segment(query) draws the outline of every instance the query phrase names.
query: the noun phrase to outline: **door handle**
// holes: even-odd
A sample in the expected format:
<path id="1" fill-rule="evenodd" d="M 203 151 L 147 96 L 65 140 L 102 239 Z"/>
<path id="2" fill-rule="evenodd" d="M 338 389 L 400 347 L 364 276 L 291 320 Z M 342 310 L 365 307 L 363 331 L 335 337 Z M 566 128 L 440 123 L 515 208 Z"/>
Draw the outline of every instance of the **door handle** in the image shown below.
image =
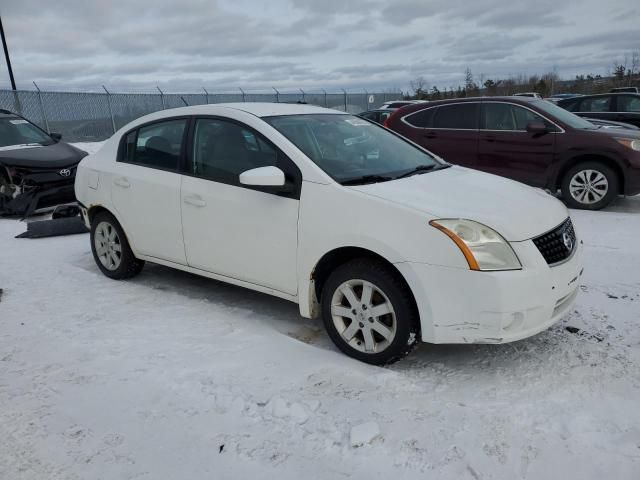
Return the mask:
<path id="1" fill-rule="evenodd" d="M 206 206 L 206 202 L 200 197 L 196 195 L 191 195 L 187 196 L 184 196 L 183 201 L 187 204 L 198 207 L 202 207 Z"/>
<path id="2" fill-rule="evenodd" d="M 493 135 L 486 135 L 488 136 L 484 136 L 483 139 L 484 140 L 488 142 L 494 142 L 496 141 L 496 137 Z"/>
<path id="3" fill-rule="evenodd" d="M 122 177 L 116 179 L 112 182 L 116 185 L 123 188 L 129 188 L 130 186 L 130 184 L 126 178 Z"/>
<path id="4" fill-rule="evenodd" d="M 432 139 L 437 137 L 437 134 L 434 132 L 428 132 L 423 135 L 426 138 Z"/>

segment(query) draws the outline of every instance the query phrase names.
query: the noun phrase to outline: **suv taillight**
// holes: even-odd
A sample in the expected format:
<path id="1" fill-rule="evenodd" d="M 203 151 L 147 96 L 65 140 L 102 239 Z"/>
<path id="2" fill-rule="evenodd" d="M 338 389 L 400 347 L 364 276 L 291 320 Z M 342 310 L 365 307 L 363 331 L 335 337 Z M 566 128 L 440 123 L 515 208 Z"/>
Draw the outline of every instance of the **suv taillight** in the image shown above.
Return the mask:
<path id="1" fill-rule="evenodd" d="M 394 110 L 392 114 L 387 117 L 383 123 L 383 126 L 387 128 L 391 128 L 390 125 L 390 123 L 391 119 L 395 117 L 402 108 L 401 108 Z"/>

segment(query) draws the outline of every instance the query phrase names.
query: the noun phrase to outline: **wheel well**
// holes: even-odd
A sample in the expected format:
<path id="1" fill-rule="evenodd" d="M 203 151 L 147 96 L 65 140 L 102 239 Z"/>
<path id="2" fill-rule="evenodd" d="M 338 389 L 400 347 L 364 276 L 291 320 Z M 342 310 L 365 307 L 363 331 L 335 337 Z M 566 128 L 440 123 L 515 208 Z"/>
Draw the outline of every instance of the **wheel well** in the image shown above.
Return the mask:
<path id="1" fill-rule="evenodd" d="M 370 258 L 381 262 L 390 267 L 390 270 L 396 274 L 400 280 L 408 290 L 414 306 L 418 312 L 416 301 L 410 287 L 401 273 L 393 264 L 380 255 L 376 253 L 366 249 L 358 247 L 341 247 L 325 254 L 316 265 L 311 277 L 314 283 L 316 298 L 319 302 L 321 298 L 323 288 L 329 276 L 336 268 L 345 263 L 356 258 Z"/>
<path id="2" fill-rule="evenodd" d="M 567 162 L 559 173 L 556 183 L 556 188 L 560 190 L 563 179 L 566 173 L 577 164 L 590 161 L 601 163 L 611 168 L 615 172 L 619 182 L 620 194 L 624 194 L 624 174 L 620 166 L 612 159 L 602 155 L 593 154 L 591 155 L 582 155 L 574 157 Z"/>
<path id="3" fill-rule="evenodd" d="M 105 212 L 111 213 L 111 212 L 102 206 L 97 205 L 99 206 L 94 206 L 89 208 L 88 213 L 89 221 L 91 222 L 95 216 L 97 214 L 104 211 Z"/>

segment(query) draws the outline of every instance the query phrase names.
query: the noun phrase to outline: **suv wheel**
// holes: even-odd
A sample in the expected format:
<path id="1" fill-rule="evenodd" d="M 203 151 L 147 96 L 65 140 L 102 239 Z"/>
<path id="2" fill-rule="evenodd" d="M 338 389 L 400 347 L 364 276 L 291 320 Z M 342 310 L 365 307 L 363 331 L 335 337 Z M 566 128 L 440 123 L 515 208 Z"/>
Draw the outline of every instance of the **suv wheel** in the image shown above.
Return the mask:
<path id="1" fill-rule="evenodd" d="M 607 206 L 616 198 L 619 192 L 619 184 L 617 175 L 611 168 L 600 162 L 591 161 L 577 164 L 566 173 L 562 181 L 561 189 L 563 197 L 568 206 L 573 208 L 593 210 L 598 210 Z"/>
<path id="2" fill-rule="evenodd" d="M 112 214 L 103 211 L 96 214 L 91 223 L 91 247 L 95 262 L 105 276 L 114 279 L 123 279 L 130 278 L 140 273 L 144 265 L 144 261 L 135 258 L 123 230 L 118 222 Z"/>
<path id="3" fill-rule="evenodd" d="M 407 355 L 416 346 L 419 329 L 418 315 L 408 287 L 399 279 L 399 274 L 381 262 L 363 258 L 350 261 L 337 268 L 329 277 L 323 289 L 321 303 L 323 320 L 329 336 L 338 348 L 349 356 L 370 364 L 382 365 L 392 363 Z"/>

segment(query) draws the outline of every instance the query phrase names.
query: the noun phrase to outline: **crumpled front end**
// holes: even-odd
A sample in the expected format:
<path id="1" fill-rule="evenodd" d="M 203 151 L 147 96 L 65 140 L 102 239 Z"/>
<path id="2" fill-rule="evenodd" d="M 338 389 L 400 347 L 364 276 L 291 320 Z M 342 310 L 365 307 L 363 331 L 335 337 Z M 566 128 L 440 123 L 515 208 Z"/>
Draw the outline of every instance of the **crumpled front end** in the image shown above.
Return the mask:
<path id="1" fill-rule="evenodd" d="M 0 215 L 19 215 L 25 217 L 31 215 L 35 210 L 75 201 L 74 182 L 77 165 L 72 165 L 66 168 L 46 169 L 7 167 L 1 167 L 4 173 L 0 179 Z"/>

